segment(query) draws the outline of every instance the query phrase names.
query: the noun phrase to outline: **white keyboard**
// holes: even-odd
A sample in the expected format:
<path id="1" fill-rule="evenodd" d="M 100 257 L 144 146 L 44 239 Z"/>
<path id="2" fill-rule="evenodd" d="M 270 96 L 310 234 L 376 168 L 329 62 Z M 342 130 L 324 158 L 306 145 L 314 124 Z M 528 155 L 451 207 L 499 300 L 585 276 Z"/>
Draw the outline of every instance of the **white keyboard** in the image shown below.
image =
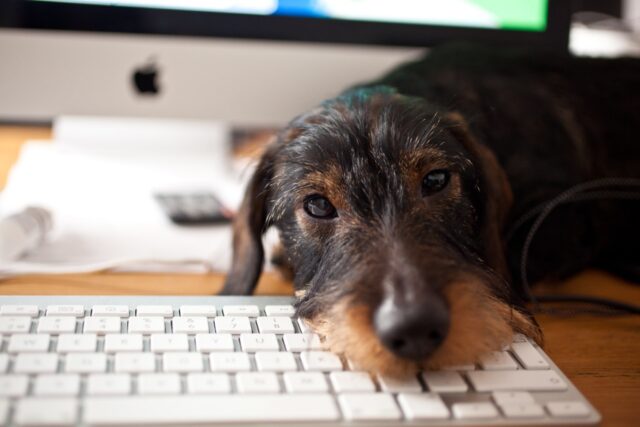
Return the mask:
<path id="1" fill-rule="evenodd" d="M 349 369 L 349 362 L 337 355 L 322 350 L 320 338 L 295 317 L 289 297 L 0 297 L 0 425 L 15 426 L 66 425 L 209 425 L 235 423 L 251 425 L 281 425 L 286 421 L 301 425 L 544 425 L 557 424 L 588 425 L 600 422 L 600 416 L 539 347 L 520 336 L 508 349 L 486 356 L 477 365 L 459 366 L 440 371 L 416 373 L 415 377 L 403 381 Z"/>

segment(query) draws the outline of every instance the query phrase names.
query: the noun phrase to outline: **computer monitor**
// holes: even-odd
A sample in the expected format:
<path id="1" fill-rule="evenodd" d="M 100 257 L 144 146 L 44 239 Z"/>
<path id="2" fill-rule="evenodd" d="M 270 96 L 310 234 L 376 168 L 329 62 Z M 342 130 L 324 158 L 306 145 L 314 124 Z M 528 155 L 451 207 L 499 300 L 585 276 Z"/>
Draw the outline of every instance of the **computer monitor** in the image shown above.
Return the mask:
<path id="1" fill-rule="evenodd" d="M 532 49 L 567 50 L 569 11 L 565 0 L 419 0 L 19 0 L 1 0 L 0 8 L 0 120 L 27 120 L 46 121 L 60 114 L 119 115 L 218 119 L 239 124 L 280 125 L 302 111 L 354 84 L 375 78 L 400 63 L 421 55 L 426 47 L 449 41 L 472 41 L 504 45 L 518 45 Z"/>

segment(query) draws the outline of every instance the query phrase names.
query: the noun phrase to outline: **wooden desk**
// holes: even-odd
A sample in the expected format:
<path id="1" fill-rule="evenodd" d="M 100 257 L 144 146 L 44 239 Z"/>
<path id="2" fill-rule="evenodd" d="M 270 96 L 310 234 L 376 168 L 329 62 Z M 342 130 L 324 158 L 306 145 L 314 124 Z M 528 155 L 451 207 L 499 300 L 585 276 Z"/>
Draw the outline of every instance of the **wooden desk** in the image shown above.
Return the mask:
<path id="1" fill-rule="evenodd" d="M 603 415 L 603 426 L 635 426 L 640 424 L 640 316 L 597 316 L 580 314 L 573 316 L 539 315 L 538 319 L 545 333 L 546 350 L 560 367 Z M 52 295 L 109 294 L 204 295 L 216 293 L 220 289 L 223 279 L 222 275 L 132 274 L 91 274 L 93 275 L 32 276 L 0 281 L 0 294 L 41 294 Z M 537 292 L 576 293 L 607 297 L 640 304 L 640 286 L 626 283 L 600 272 L 592 271 L 580 275 L 564 283 L 539 287 Z M 19 146 L 24 139 L 48 137 L 48 129 L 13 128 L 0 126 L 0 188 L 4 184 L 8 167 L 16 160 Z M 291 286 L 274 274 L 263 275 L 258 288 L 258 293 L 284 295 L 291 294 Z"/>

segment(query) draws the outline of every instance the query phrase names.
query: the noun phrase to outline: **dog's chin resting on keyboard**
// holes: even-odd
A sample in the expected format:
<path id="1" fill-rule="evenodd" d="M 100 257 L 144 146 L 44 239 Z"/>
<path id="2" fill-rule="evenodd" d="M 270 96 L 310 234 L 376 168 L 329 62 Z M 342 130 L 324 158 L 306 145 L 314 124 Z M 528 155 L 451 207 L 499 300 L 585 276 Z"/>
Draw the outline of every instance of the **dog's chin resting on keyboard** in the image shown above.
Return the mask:
<path id="1" fill-rule="evenodd" d="M 378 81 L 352 89 L 293 120 L 263 153 L 234 225 L 234 256 L 224 293 L 252 293 L 263 265 L 262 233 L 272 225 L 280 231 L 281 257 L 289 270 L 298 294 L 297 312 L 327 339 L 328 348 L 343 354 L 359 368 L 401 375 L 421 369 L 472 363 L 482 355 L 508 344 L 515 333 L 522 333 L 540 342 L 543 335 L 525 306 L 518 261 L 527 229 L 515 231 L 513 240 L 505 242 L 505 231 L 524 213 L 575 184 L 604 176 L 639 176 L 637 135 L 640 118 L 640 61 L 536 57 L 510 52 L 491 52 L 465 47 L 435 50 L 423 60 L 402 67 Z M 564 206 L 549 220 L 531 246 L 529 268 L 531 280 L 566 277 L 589 265 L 614 268 L 607 255 L 615 252 L 617 261 L 638 257 L 638 249 L 619 245 L 623 235 L 638 236 L 637 207 L 623 209 L 604 203 Z"/>

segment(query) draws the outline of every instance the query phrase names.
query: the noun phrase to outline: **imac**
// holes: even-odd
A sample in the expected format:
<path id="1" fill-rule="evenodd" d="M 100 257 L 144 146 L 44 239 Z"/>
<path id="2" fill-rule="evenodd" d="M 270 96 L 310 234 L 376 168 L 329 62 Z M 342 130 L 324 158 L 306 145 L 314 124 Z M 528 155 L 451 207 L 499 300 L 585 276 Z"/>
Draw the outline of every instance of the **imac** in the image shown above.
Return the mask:
<path id="1" fill-rule="evenodd" d="M 529 48 L 567 51 L 570 12 L 564 0 L 493 1 L 479 0 L 395 0 L 63 0 L 1 0 L 0 6 L 0 122 L 48 122 L 60 115 L 86 115 L 215 119 L 233 124 L 279 126 L 301 112 L 353 85 L 376 77 L 400 63 L 418 57 L 426 47 L 446 41 L 477 41 L 499 45 L 517 45 Z"/>

